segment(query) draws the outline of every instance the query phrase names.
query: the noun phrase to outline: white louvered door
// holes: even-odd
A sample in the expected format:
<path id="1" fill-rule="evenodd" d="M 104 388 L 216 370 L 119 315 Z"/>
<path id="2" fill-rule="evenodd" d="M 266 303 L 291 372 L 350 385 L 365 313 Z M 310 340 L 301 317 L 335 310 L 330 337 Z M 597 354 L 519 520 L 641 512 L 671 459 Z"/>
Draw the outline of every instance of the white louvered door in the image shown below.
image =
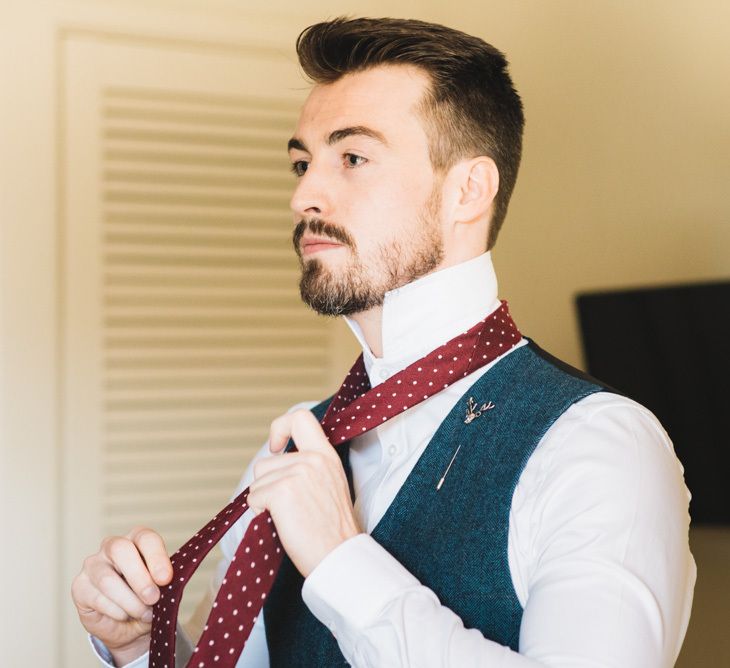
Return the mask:
<path id="1" fill-rule="evenodd" d="M 307 311 L 298 299 L 298 266 L 292 248 L 288 201 L 293 183 L 284 149 L 306 88 L 291 57 L 271 49 L 227 51 L 190 45 L 103 39 L 87 35 L 69 35 L 64 42 L 61 189 L 63 245 L 61 261 L 63 361 L 63 502 L 64 568 L 67 581 L 79 570 L 83 556 L 97 549 L 101 536 L 124 533 L 138 523 L 160 530 L 172 551 L 225 503 L 249 459 L 265 440 L 270 420 L 298 401 L 325 397 L 330 373 L 327 354 L 331 325 Z M 183 614 L 189 613 L 207 582 L 214 563 L 209 559 L 186 593 Z M 71 640 L 68 665 L 87 665 L 86 650 Z M 66 635 L 80 636 L 78 624 L 70 616 Z"/>

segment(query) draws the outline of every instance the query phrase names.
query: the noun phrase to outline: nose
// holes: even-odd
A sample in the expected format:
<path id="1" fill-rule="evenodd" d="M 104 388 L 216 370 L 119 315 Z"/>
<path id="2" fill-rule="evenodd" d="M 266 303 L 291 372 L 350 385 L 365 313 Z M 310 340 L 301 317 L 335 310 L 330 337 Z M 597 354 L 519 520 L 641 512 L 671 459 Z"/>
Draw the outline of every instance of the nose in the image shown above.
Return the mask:
<path id="1" fill-rule="evenodd" d="M 290 201 L 290 207 L 297 218 L 327 217 L 329 213 L 329 198 L 325 184 L 326 177 L 321 169 L 317 170 L 311 161 L 306 171 L 299 179 Z"/>

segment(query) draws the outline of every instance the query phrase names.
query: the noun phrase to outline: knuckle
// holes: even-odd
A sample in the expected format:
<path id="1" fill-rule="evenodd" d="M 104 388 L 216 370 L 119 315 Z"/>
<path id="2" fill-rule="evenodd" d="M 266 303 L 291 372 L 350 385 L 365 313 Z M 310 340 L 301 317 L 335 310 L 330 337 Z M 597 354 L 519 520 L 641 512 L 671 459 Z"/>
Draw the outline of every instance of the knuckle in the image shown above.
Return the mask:
<path id="1" fill-rule="evenodd" d="M 101 543 L 101 551 L 107 551 L 116 543 L 120 540 L 125 540 L 119 536 L 113 535 L 115 536 L 108 536 L 103 539 Z"/>
<path id="2" fill-rule="evenodd" d="M 277 432 L 281 431 L 287 419 L 287 415 L 283 415 L 273 419 L 270 428 L 272 432 Z"/>
<path id="3" fill-rule="evenodd" d="M 125 551 L 129 548 L 130 543 L 128 539 L 117 536 L 105 538 L 104 545 L 104 550 L 106 554 L 110 556 L 113 560 L 117 558 Z"/>
<path id="4" fill-rule="evenodd" d="M 119 581 L 119 577 L 118 575 L 108 572 L 99 577 L 97 584 L 99 589 L 103 591 L 111 591 Z"/>
<path id="5" fill-rule="evenodd" d="M 129 540 L 134 542 L 147 539 L 150 537 L 154 537 L 158 535 L 154 530 L 148 527 L 144 526 L 136 526 L 129 532 L 128 536 Z"/>
<path id="6" fill-rule="evenodd" d="M 91 611 L 99 613 L 112 618 L 117 621 L 125 621 L 129 618 L 126 613 L 109 599 L 100 591 L 96 591 L 89 605 Z"/>
<path id="7" fill-rule="evenodd" d="M 101 591 L 96 590 L 90 600 L 90 608 L 95 611 L 100 611 L 101 613 L 104 609 L 105 598 Z"/>
<path id="8" fill-rule="evenodd" d="M 303 408 L 299 408 L 292 413 L 292 418 L 295 423 L 299 425 L 308 420 L 311 413 L 307 410 Z"/>
<path id="9" fill-rule="evenodd" d="M 327 457 L 322 452 L 316 451 L 310 451 L 306 453 L 307 456 L 303 460 L 307 466 L 307 473 L 312 473 L 320 470 L 327 465 Z"/>
<path id="10" fill-rule="evenodd" d="M 284 486 L 277 492 L 278 500 L 285 505 L 291 504 L 297 497 L 296 491 L 294 490 L 293 486 L 287 485 Z"/>
<path id="11" fill-rule="evenodd" d="M 90 555 L 86 557 L 83 561 L 82 566 L 82 573 L 91 571 L 94 567 L 99 556 L 95 554 L 94 555 Z"/>
<path id="12" fill-rule="evenodd" d="M 310 468 L 314 468 L 316 465 L 315 453 L 311 451 L 303 451 L 299 459 L 299 466 L 296 467 L 296 472 L 299 474 L 306 473 Z"/>
<path id="13" fill-rule="evenodd" d="M 78 574 L 72 581 L 70 590 L 72 597 L 74 601 L 78 601 L 81 596 L 83 585 L 82 574 Z"/>

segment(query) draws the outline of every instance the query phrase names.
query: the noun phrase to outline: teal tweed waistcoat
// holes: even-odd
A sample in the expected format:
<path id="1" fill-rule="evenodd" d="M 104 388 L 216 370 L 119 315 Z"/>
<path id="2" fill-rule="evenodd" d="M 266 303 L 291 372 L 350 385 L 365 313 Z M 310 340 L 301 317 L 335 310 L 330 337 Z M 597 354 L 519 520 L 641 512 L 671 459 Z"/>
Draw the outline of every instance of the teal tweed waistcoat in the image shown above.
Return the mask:
<path id="1" fill-rule="evenodd" d="M 517 651 L 522 609 L 514 590 L 508 562 L 509 515 L 513 493 L 529 457 L 553 422 L 575 402 L 607 387 L 554 358 L 531 342 L 506 356 L 479 378 L 448 414 L 371 535 L 425 586 L 434 591 L 441 603 L 459 615 L 467 628 L 477 629 L 487 638 Z M 301 599 L 302 577 L 286 556 L 264 609 L 267 640 L 272 668 L 348 666 L 331 632 L 311 614 Z M 466 408 L 469 397 L 479 405 L 491 401 L 496 407 L 466 425 Z M 439 491 L 436 486 L 460 444 L 461 448 Z M 351 481 L 347 447 L 337 447 L 346 471 Z M 323 402 L 312 410 L 320 420 L 329 402 Z"/>

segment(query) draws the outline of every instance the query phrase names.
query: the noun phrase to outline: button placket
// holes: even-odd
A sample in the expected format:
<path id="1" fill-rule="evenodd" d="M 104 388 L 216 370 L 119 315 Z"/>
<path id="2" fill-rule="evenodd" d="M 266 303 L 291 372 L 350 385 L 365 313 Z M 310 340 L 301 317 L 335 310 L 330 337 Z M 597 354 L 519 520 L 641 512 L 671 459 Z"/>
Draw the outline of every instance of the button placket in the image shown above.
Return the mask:
<path id="1" fill-rule="evenodd" d="M 399 415 L 376 429 L 377 435 L 381 445 L 381 462 L 372 479 L 373 485 L 368 494 L 368 531 L 372 531 L 386 511 L 391 502 L 391 495 L 385 493 L 389 486 L 389 481 L 394 472 L 403 464 L 404 459 L 400 455 L 408 451 L 405 428 Z M 391 455 L 389 451 L 391 447 L 396 447 L 396 455 Z M 405 446 L 398 447 L 397 443 L 404 443 Z"/>
<path id="2" fill-rule="evenodd" d="M 396 416 L 387 422 L 375 428 L 380 444 L 381 452 L 379 470 L 384 467 L 389 468 L 393 460 L 400 450 L 398 446 L 399 440 L 405 436 L 404 429 L 400 428 L 401 416 Z"/>

